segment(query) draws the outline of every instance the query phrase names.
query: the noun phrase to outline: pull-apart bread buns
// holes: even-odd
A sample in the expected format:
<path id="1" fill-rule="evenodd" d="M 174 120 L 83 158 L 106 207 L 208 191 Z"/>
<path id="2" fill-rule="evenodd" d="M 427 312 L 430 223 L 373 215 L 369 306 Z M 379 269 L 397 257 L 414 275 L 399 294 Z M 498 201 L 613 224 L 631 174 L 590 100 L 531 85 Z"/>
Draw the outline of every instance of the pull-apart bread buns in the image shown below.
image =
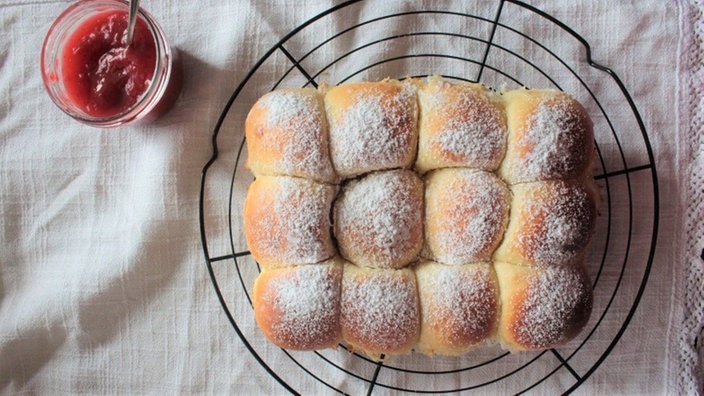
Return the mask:
<path id="1" fill-rule="evenodd" d="M 483 344 L 498 343 L 512 352 L 553 348 L 568 342 L 586 326 L 592 310 L 593 292 L 584 262 L 598 213 L 599 197 L 592 175 L 594 163 L 593 126 L 583 106 L 565 92 L 521 89 L 498 94 L 478 84 L 454 82 L 435 76 L 421 80 L 364 82 L 317 89 L 287 89 L 268 93 L 255 103 L 246 121 L 249 167 L 257 178 L 249 187 L 244 207 L 244 229 L 249 249 L 263 270 L 255 282 L 252 301 L 257 324 L 268 339 L 285 349 L 310 350 L 335 347 L 339 344 L 377 359 L 417 351 L 430 355 L 462 355 Z"/>

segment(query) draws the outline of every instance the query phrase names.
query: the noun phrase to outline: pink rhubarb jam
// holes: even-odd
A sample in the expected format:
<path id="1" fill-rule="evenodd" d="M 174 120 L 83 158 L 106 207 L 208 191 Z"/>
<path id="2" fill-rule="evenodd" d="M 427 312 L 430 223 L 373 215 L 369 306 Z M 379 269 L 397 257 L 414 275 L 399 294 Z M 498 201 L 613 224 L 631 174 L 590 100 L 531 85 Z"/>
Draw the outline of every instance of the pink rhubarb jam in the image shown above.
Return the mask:
<path id="1" fill-rule="evenodd" d="M 91 17 L 81 24 L 71 35 L 66 42 L 62 54 L 62 69 L 61 76 L 67 95 L 77 106 L 93 117 L 108 117 L 117 115 L 132 107 L 147 90 L 155 73 L 157 52 L 155 40 L 145 22 L 138 18 L 136 24 L 132 43 L 128 46 L 126 42 L 126 32 L 128 16 L 126 11 L 115 10 L 103 12 Z"/>

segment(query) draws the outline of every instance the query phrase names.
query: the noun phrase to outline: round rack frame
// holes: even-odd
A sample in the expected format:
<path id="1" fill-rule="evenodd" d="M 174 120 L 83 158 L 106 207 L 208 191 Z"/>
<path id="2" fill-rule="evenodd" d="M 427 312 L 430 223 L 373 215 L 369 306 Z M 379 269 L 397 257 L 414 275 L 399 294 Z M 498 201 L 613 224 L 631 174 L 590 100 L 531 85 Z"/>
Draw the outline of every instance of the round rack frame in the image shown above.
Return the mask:
<path id="1" fill-rule="evenodd" d="M 350 394 L 397 391 L 420 393 L 441 393 L 477 390 L 482 392 L 519 393 L 540 389 L 570 393 L 586 381 L 614 349 L 629 324 L 646 286 L 655 253 L 659 214 L 658 182 L 653 154 L 644 123 L 628 91 L 614 71 L 592 61 L 590 44 L 572 29 L 549 14 L 520 1 L 477 2 L 470 11 L 442 4 L 433 9 L 418 10 L 384 1 L 351 0 L 324 11 L 288 33 L 256 62 L 231 95 L 217 122 L 212 135 L 212 155 L 202 170 L 199 221 L 206 265 L 216 294 L 232 327 L 250 353 L 271 377 L 292 393 L 313 389 Z M 563 347 L 535 353 L 510 354 L 497 347 L 484 347 L 466 356 L 454 358 L 430 358 L 416 354 L 387 362 L 377 362 L 339 347 L 337 351 L 298 352 L 279 349 L 266 343 L 254 324 L 249 291 L 260 269 L 248 251 L 241 230 L 241 210 L 247 186 L 254 178 L 244 167 L 246 145 L 242 131 L 246 114 L 255 100 L 266 92 L 285 86 L 317 86 L 325 82 L 333 85 L 352 80 L 372 80 L 428 76 L 428 70 L 449 79 L 482 83 L 496 89 L 525 86 L 548 87 L 568 91 L 582 102 L 594 121 L 599 166 L 595 178 L 602 191 L 603 206 L 586 265 L 596 293 L 592 317 L 580 336 Z M 352 13 L 359 22 L 343 26 L 346 13 Z M 376 6 L 362 8 L 362 3 Z"/>

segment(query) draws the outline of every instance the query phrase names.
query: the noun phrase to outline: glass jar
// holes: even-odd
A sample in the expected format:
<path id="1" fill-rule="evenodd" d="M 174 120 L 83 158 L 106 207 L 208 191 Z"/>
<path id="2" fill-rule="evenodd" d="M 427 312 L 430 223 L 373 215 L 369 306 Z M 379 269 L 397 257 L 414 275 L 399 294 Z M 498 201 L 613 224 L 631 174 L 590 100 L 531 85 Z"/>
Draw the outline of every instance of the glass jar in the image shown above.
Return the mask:
<path id="1" fill-rule="evenodd" d="M 67 83 L 67 79 L 75 80 L 72 75 L 66 74 L 71 61 L 71 56 L 77 52 L 68 46 L 76 45 L 76 36 L 88 31 L 92 22 L 110 13 L 128 13 L 128 2 L 119 0 L 82 0 L 70 6 L 57 18 L 48 31 L 41 51 L 41 71 L 44 84 L 52 100 L 64 112 L 80 122 L 97 127 L 114 127 L 142 121 L 152 121 L 167 112 L 173 105 L 180 93 L 182 76 L 181 61 L 177 51 L 171 49 L 162 29 L 150 14 L 140 8 L 138 16 L 138 25 L 143 23 L 153 40 L 156 53 L 152 78 L 144 82 L 146 87 L 143 93 L 139 93 L 130 98 L 126 105 L 109 114 L 98 114 L 91 112 L 87 106 L 72 93 L 71 82 Z M 130 73 L 121 69 L 117 73 Z M 149 52 L 153 43 L 149 42 Z"/>

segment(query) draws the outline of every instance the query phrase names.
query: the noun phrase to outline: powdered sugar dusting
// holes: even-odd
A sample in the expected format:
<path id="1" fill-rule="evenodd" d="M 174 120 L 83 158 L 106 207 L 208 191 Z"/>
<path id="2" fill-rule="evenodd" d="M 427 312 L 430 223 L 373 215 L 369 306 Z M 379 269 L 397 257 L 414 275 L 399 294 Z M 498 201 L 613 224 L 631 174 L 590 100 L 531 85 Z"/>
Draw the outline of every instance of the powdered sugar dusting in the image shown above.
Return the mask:
<path id="1" fill-rule="evenodd" d="M 516 144 L 521 153 L 509 165 L 511 177 L 510 183 L 515 183 L 576 177 L 582 173 L 590 163 L 592 153 L 591 138 L 592 140 L 591 124 L 578 103 L 566 95 L 556 95 L 542 100 L 533 114 L 526 120 L 523 133 L 516 136 Z"/>
<path id="2" fill-rule="evenodd" d="M 410 86 L 400 85 L 396 91 L 378 91 L 375 85 L 361 84 L 358 89 L 352 91 L 351 105 L 347 108 L 341 108 L 326 102 L 326 109 L 330 114 L 328 118 L 330 123 L 330 148 L 333 165 L 340 176 L 347 177 L 372 171 L 410 166 L 415 156 L 417 140 L 417 104 L 414 90 Z"/>
<path id="3" fill-rule="evenodd" d="M 341 323 L 345 340 L 372 353 L 401 352 L 397 350 L 414 342 L 419 332 L 419 308 L 415 277 L 411 270 L 355 269 L 350 265 L 346 265 L 343 276 L 341 310 Z"/>
<path id="4" fill-rule="evenodd" d="M 341 265 L 316 264 L 294 267 L 292 276 L 284 277 L 274 277 L 264 297 L 264 301 L 280 313 L 279 319 L 272 327 L 274 334 L 288 345 L 313 346 L 327 347 L 339 337 L 339 324 L 342 269 Z"/>
<path id="5" fill-rule="evenodd" d="M 503 159 L 506 146 L 506 115 L 485 95 L 472 88 L 460 85 L 454 86 L 446 82 L 437 87 L 433 87 L 418 92 L 421 115 L 421 123 L 419 155 L 427 154 L 433 160 L 434 164 L 420 164 L 419 168 L 428 169 L 452 166 L 464 166 L 488 170 L 496 170 Z M 439 124 L 439 131 L 425 130 L 435 123 Z"/>
<path id="6" fill-rule="evenodd" d="M 427 242 L 435 260 L 443 263 L 456 265 L 489 260 L 501 240 L 508 221 L 510 202 L 510 191 L 499 178 L 490 173 L 463 169 L 445 169 L 429 175 L 426 192 L 426 224 Z"/>
<path id="7" fill-rule="evenodd" d="M 561 265 L 571 263 L 582 254 L 589 240 L 593 229 L 596 216 L 594 203 L 584 186 L 570 184 L 562 181 L 539 183 L 529 187 L 529 193 L 522 209 L 525 228 L 517 237 L 517 246 L 526 256 L 533 263 L 540 266 L 549 265 Z"/>
<path id="8" fill-rule="evenodd" d="M 589 316 L 592 303 L 592 292 L 585 279 L 583 273 L 575 269 L 560 267 L 548 267 L 531 277 L 525 293 L 526 297 L 518 314 L 518 318 L 512 327 L 519 343 L 533 349 L 538 349 L 548 348 L 561 343 L 570 337 L 583 326 Z"/>
<path id="9" fill-rule="evenodd" d="M 369 174 L 361 179 L 350 182 L 334 204 L 334 228 L 342 256 L 358 265 L 367 267 L 398 268 L 407 264 L 415 258 L 422 247 L 422 214 L 423 202 L 422 183 L 416 174 L 407 170 L 395 170 Z"/>
<path id="10" fill-rule="evenodd" d="M 311 89 L 273 91 L 259 101 L 258 106 L 265 110 L 266 116 L 261 134 L 261 143 L 266 151 L 274 150 L 283 153 L 274 164 L 277 174 L 305 177 L 324 182 L 330 182 L 335 180 L 335 175 L 329 155 L 328 132 L 328 126 L 324 111 L 322 96 L 316 91 Z"/>

